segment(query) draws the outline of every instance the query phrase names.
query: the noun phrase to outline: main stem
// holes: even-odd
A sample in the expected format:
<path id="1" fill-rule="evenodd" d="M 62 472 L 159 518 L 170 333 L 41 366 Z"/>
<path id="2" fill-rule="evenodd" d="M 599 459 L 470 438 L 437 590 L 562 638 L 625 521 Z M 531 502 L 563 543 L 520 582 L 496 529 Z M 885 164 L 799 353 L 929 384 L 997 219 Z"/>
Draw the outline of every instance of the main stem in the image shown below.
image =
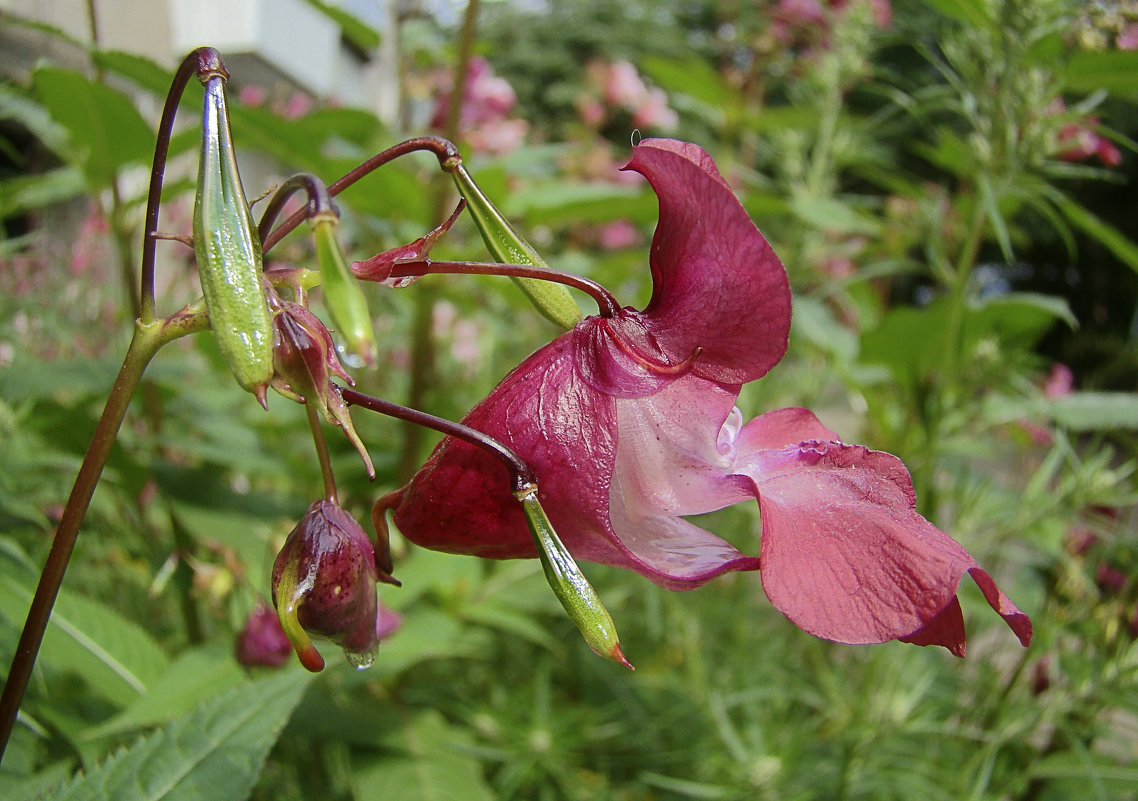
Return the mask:
<path id="1" fill-rule="evenodd" d="M 135 334 L 111 391 L 61 517 L 20 637 L 0 700 L 0 758 L 9 741 L 30 676 L 81 525 L 131 400 L 147 365 L 164 341 L 161 322 L 146 326 L 136 322 Z"/>

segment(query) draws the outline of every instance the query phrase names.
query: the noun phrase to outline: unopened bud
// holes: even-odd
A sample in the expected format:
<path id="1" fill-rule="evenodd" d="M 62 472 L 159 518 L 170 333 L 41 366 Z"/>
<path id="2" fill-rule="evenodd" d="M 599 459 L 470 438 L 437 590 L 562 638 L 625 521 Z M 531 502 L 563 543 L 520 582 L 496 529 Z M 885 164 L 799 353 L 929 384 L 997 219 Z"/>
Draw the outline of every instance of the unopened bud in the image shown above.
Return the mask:
<path id="1" fill-rule="evenodd" d="M 359 667 L 370 665 L 378 642 L 377 574 L 372 543 L 358 523 L 334 502 L 316 501 L 289 535 L 275 562 L 273 570 L 273 597 L 281 624 L 304 666 L 316 673 L 324 663 L 308 635 L 327 639 L 343 648 L 350 662 Z"/>
<path id="2" fill-rule="evenodd" d="M 332 322 L 349 351 L 361 358 L 367 365 L 375 365 L 377 348 L 371 317 L 363 291 L 352 274 L 337 235 L 340 220 L 331 213 L 325 213 L 310 220 L 313 230 L 324 301 L 331 316 Z"/>

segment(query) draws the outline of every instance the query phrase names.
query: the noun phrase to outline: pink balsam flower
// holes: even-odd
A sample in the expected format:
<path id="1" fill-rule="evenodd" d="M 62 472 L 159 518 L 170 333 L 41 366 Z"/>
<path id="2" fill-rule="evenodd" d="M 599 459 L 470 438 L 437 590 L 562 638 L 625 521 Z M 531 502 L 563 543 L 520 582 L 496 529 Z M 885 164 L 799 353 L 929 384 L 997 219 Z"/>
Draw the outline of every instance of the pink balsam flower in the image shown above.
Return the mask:
<path id="1" fill-rule="evenodd" d="M 841 441 L 810 412 L 800 407 L 770 411 L 745 423 L 734 404 L 742 384 L 760 378 L 782 358 L 788 343 L 792 298 L 784 267 L 730 190 L 708 154 L 694 144 L 649 138 L 636 145 L 629 167 L 646 177 L 659 197 L 660 217 L 650 252 L 654 294 L 644 311 L 625 307 L 612 317 L 591 316 L 531 356 L 510 374 L 462 421 L 513 448 L 535 469 L 548 516 L 574 557 L 634 570 L 668 589 L 692 589 L 727 571 L 758 570 L 770 601 L 797 626 L 819 637 L 846 643 L 878 643 L 896 639 L 923 645 L 935 643 L 963 656 L 966 637 L 956 589 L 967 572 L 1025 646 L 1032 626 L 963 547 L 916 512 L 911 479 L 900 459 Z M 408 539 L 427 548 L 490 558 L 535 557 L 534 544 L 504 468 L 495 456 L 448 437 L 407 486 L 381 500 L 376 510 L 394 509 L 393 521 Z M 683 519 L 750 499 L 759 502 L 762 524 L 759 556 L 746 555 L 721 538 Z"/>

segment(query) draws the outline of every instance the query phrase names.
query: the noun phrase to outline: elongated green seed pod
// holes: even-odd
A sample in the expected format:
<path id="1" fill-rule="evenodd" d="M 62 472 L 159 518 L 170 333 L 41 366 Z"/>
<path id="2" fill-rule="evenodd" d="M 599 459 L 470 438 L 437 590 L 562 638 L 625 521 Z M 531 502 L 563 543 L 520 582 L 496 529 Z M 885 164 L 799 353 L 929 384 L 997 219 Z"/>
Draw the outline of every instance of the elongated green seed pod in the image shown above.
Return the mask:
<path id="1" fill-rule="evenodd" d="M 463 164 L 458 163 L 451 172 L 459 191 L 466 200 L 468 209 L 492 257 L 500 263 L 547 267 L 546 263 L 529 243 L 521 237 L 476 184 Z M 583 314 L 565 285 L 529 278 L 513 278 L 537 309 L 549 320 L 566 329 L 571 329 L 583 318 Z"/>
<path id="2" fill-rule="evenodd" d="M 633 669 L 621 650 L 615 626 L 609 614 L 589 582 L 556 533 L 537 497 L 537 485 L 530 484 L 515 494 L 523 507 L 547 581 L 565 610 L 578 628 L 588 646 L 598 655 L 614 660 L 628 668 Z"/>
<path id="3" fill-rule="evenodd" d="M 366 298 L 357 280 L 352 273 L 337 236 L 339 219 L 331 213 L 319 215 L 311 219 L 324 300 L 335 328 L 348 349 L 371 367 L 376 363 L 377 347 L 373 326 Z"/>
<path id="4" fill-rule="evenodd" d="M 200 279 L 211 326 L 225 362 L 240 385 L 257 396 L 264 406 L 266 388 L 273 376 L 273 327 L 262 284 L 262 254 L 260 240 L 241 183 L 231 136 L 223 74 L 213 73 L 205 81 L 205 97 L 202 126 L 202 146 L 193 223 L 193 233 Z"/>

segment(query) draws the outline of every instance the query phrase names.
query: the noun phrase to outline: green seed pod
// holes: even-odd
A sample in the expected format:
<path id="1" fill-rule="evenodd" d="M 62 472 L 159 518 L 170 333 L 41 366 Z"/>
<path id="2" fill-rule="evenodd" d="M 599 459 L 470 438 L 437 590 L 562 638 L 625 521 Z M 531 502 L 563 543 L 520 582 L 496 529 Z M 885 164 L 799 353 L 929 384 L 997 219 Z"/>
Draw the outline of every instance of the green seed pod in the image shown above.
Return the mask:
<path id="1" fill-rule="evenodd" d="M 594 590 L 554 530 L 537 497 L 537 485 L 530 484 L 515 494 L 521 503 L 548 583 L 569 616 L 577 626 L 588 646 L 599 655 L 615 661 L 630 669 L 634 669 L 622 652 L 614 623 Z"/>
<path id="2" fill-rule="evenodd" d="M 257 396 L 264 406 L 266 388 L 273 375 L 273 328 L 262 284 L 262 255 L 260 239 L 240 181 L 230 129 L 225 89 L 225 75 L 214 72 L 203 80 L 205 87 L 202 146 L 193 223 L 193 232 L 199 275 L 211 326 L 225 362 L 240 385 Z"/>
<path id="3" fill-rule="evenodd" d="M 331 213 L 317 215 L 311 219 L 325 305 L 331 317 L 333 325 L 348 349 L 370 366 L 376 363 L 377 346 L 368 305 L 362 290 L 352 273 L 337 236 L 339 219 Z"/>
<path id="4" fill-rule="evenodd" d="M 466 199 L 468 209 L 491 255 L 497 262 L 505 264 L 521 264 L 542 267 L 548 266 L 534 248 L 518 234 L 477 185 L 463 164 L 459 163 L 453 168 L 452 175 L 461 195 Z M 549 320 L 566 329 L 570 329 L 583 319 L 583 314 L 565 285 L 530 278 L 513 278 L 539 311 Z"/>

